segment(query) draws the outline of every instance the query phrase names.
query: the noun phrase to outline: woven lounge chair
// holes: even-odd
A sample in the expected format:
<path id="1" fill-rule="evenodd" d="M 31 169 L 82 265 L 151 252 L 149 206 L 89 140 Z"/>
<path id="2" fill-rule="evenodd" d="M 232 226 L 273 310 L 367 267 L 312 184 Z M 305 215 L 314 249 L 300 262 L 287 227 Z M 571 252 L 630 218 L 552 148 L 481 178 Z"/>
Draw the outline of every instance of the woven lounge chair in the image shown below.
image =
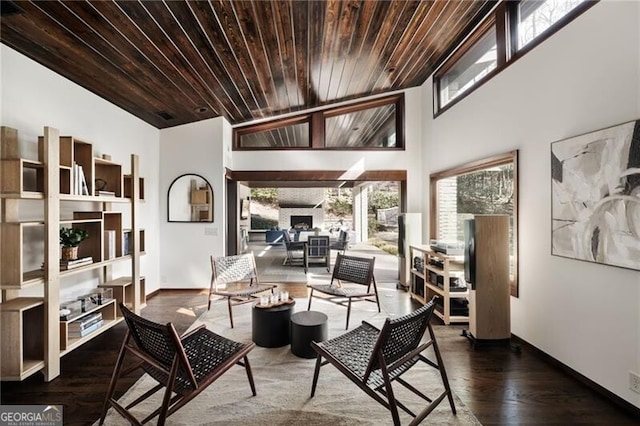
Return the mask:
<path id="1" fill-rule="evenodd" d="M 208 304 L 209 311 L 211 307 L 211 296 L 216 295 L 226 297 L 227 301 L 231 328 L 234 327 L 232 311 L 232 306 L 251 302 L 256 298 L 256 294 L 270 290 L 272 293 L 276 285 L 272 284 L 260 284 L 258 278 L 254 255 L 252 252 L 246 254 L 222 257 L 211 257 L 211 262 L 212 272 Z"/>
<path id="2" fill-rule="evenodd" d="M 330 296 L 322 298 L 343 306 L 347 303 L 346 329 L 348 329 L 351 310 L 352 300 L 359 301 L 377 302 L 378 312 L 380 312 L 380 305 L 377 288 L 374 276 L 374 270 L 375 258 L 365 258 L 352 256 L 348 256 L 338 253 L 333 271 L 331 280 L 329 284 L 309 284 L 308 286 L 311 290 L 309 297 L 308 310 L 311 310 L 311 303 L 314 296 L 314 291 Z M 375 300 L 370 298 L 375 296 Z M 373 292 L 370 290 L 373 286 Z"/>
<path id="3" fill-rule="evenodd" d="M 206 329 L 203 325 L 180 337 L 171 323 L 163 325 L 145 319 L 130 311 L 121 303 L 120 308 L 124 316 L 128 329 L 120 350 L 105 400 L 99 424 L 103 425 L 108 409 L 112 407 L 132 424 L 143 424 L 158 416 L 157 425 L 164 425 L 167 418 L 199 394 L 234 365 L 239 365 L 245 368 L 252 394 L 256 395 L 255 386 L 247 354 L 255 347 L 254 343 L 240 343 L 220 336 Z M 118 378 L 140 367 L 156 381 L 157 385 L 124 407 L 113 398 Z M 129 410 L 158 391 L 165 388 L 161 406 L 151 413 L 140 422 Z M 125 355 L 135 356 L 139 362 L 134 364 L 132 368 L 123 371 Z"/>
<path id="4" fill-rule="evenodd" d="M 435 305 L 435 298 L 414 312 L 396 319 L 387 318 L 381 330 L 364 321 L 361 326 L 336 338 L 318 343 L 312 341 L 311 346 L 318 353 L 312 385 L 311 398 L 315 395 L 320 369 L 323 365 L 332 364 L 349 379 L 375 400 L 391 411 L 394 425 L 400 425 L 399 408 L 406 412 L 414 418 L 409 425 L 419 424 L 447 396 L 453 414 L 457 413 L 443 362 L 430 321 Z M 444 390 L 439 396 L 432 400 L 401 377 L 419 361 L 439 370 Z M 416 415 L 404 404 L 396 399 L 391 383 L 396 381 L 430 404 Z M 435 361 L 421 354 L 431 346 L 435 355 Z M 429 340 L 421 341 L 427 328 L 429 332 Z"/>

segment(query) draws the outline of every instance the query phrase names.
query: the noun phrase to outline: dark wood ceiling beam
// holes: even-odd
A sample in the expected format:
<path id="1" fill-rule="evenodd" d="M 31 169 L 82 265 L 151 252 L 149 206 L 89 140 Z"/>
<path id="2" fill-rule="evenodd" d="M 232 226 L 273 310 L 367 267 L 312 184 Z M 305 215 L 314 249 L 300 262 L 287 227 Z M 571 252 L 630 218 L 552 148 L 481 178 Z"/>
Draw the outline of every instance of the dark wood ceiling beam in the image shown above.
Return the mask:
<path id="1" fill-rule="evenodd" d="M 252 181 L 256 182 L 265 181 L 277 182 L 298 181 L 325 181 L 329 182 L 342 181 L 406 181 L 407 177 L 407 170 L 370 170 L 364 171 L 357 176 L 352 176 L 351 172 L 345 171 L 311 170 L 289 171 L 235 171 L 227 169 L 226 174 L 227 178 L 237 181 Z"/>

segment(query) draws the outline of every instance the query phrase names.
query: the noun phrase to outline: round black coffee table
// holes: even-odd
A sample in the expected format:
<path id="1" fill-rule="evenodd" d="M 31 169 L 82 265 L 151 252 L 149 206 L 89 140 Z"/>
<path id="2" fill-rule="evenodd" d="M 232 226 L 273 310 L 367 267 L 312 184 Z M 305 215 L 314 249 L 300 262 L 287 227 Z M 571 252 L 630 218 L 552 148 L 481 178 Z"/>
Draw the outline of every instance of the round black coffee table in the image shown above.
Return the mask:
<path id="1" fill-rule="evenodd" d="M 252 312 L 252 339 L 257 346 L 272 348 L 284 346 L 290 343 L 290 320 L 295 301 L 289 304 L 284 304 L 272 307 L 261 307 L 254 305 Z"/>
<path id="2" fill-rule="evenodd" d="M 312 341 L 320 342 L 328 339 L 328 327 L 327 323 L 328 319 L 327 315 L 321 312 L 313 311 L 302 311 L 294 314 L 291 318 L 291 352 L 298 357 L 307 358 L 314 358 L 318 355 L 310 345 Z"/>

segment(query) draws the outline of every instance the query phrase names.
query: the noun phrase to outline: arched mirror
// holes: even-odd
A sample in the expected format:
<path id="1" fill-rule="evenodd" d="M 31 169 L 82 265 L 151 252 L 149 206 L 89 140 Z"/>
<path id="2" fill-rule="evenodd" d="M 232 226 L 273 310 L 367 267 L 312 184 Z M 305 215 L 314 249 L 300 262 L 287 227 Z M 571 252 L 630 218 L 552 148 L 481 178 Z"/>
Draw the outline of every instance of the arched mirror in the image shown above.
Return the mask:
<path id="1" fill-rule="evenodd" d="M 185 174 L 176 178 L 171 184 L 168 191 L 168 222 L 213 222 L 213 192 L 211 186 L 207 180 L 201 176 L 196 174 Z"/>

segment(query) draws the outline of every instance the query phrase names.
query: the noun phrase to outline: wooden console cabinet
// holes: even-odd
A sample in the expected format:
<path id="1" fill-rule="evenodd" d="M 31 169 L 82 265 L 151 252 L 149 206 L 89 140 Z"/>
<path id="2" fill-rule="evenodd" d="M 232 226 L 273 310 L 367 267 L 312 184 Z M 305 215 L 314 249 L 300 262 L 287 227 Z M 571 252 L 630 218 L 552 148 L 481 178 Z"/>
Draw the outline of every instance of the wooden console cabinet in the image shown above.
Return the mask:
<path id="1" fill-rule="evenodd" d="M 445 324 L 456 323 L 468 323 L 468 301 L 469 293 L 467 289 L 452 285 L 464 275 L 464 257 L 447 255 L 433 251 L 429 246 L 419 245 L 411 245 L 409 251 L 411 263 L 409 288 L 411 297 L 424 304 L 434 296 L 439 296 L 440 300 L 434 312 L 436 316 L 440 317 Z"/>

